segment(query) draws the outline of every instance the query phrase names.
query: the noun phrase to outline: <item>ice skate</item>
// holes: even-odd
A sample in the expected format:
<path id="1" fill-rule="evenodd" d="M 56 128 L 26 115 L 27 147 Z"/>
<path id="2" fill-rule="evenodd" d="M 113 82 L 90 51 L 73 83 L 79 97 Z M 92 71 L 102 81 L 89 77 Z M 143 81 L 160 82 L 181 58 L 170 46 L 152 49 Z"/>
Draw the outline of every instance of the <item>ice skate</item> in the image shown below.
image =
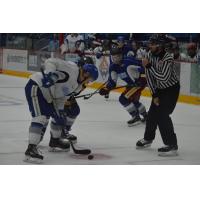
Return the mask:
<path id="1" fill-rule="evenodd" d="M 104 97 L 107 102 L 109 99 L 109 94 L 106 94 Z"/>
<path id="2" fill-rule="evenodd" d="M 49 151 L 52 152 L 68 152 L 70 149 L 70 143 L 68 141 L 64 141 L 59 138 L 55 138 L 51 137 L 49 144 Z"/>
<path id="3" fill-rule="evenodd" d="M 162 147 L 158 149 L 158 155 L 161 156 L 177 156 L 178 154 L 178 146 L 176 145 L 168 145 L 163 147 Z"/>
<path id="4" fill-rule="evenodd" d="M 127 122 L 128 126 L 131 127 L 137 125 L 141 123 L 141 119 L 139 115 L 136 116 L 132 118 L 132 119 Z"/>
<path id="5" fill-rule="evenodd" d="M 39 151 L 38 152 L 37 146 L 33 144 L 29 144 L 27 149 L 25 153 L 25 158 L 24 160 L 25 162 L 34 163 L 38 164 L 42 162 L 43 158 L 43 157 Z"/>
<path id="6" fill-rule="evenodd" d="M 71 134 L 68 134 L 70 133 L 66 130 L 63 130 L 61 136 L 61 140 L 66 141 L 67 139 L 67 141 L 69 140 L 74 144 L 78 143 L 77 142 L 77 137 L 75 135 Z"/>
<path id="7" fill-rule="evenodd" d="M 146 123 L 147 117 L 147 112 L 141 114 L 142 116 L 141 121 L 142 123 Z"/>
<path id="8" fill-rule="evenodd" d="M 140 140 L 136 143 L 136 149 L 143 149 L 151 146 L 152 142 L 152 140 L 146 141 L 148 140 L 142 139 Z"/>

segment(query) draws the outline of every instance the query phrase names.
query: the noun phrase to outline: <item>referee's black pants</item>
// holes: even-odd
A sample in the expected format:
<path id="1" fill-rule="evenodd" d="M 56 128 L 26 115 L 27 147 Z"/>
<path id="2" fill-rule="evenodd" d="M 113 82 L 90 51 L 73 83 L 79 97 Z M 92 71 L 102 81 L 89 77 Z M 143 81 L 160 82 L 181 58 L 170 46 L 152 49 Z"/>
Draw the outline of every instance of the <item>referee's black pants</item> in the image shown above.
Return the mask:
<path id="1" fill-rule="evenodd" d="M 145 131 L 144 138 L 146 140 L 154 140 L 156 132 L 157 127 L 159 128 L 163 142 L 166 145 L 177 145 L 177 140 L 176 133 L 175 135 L 173 124 L 170 115 L 174 110 L 178 99 L 180 88 L 180 84 L 178 83 L 168 88 L 159 90 L 158 95 L 158 97 L 160 101 L 160 106 L 156 106 L 153 102 L 153 98 L 152 100 L 150 108 L 148 112 L 148 116 L 147 118 Z"/>

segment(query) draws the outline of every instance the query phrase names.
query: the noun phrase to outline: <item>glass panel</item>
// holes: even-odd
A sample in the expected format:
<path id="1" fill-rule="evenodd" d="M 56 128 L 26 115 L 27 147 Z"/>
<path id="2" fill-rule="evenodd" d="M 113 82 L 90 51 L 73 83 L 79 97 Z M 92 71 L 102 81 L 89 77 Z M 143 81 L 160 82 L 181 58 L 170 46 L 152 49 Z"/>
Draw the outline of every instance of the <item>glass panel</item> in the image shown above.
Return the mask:
<path id="1" fill-rule="evenodd" d="M 191 93 L 200 95 L 200 65 L 196 63 L 192 63 L 191 66 L 191 74 L 190 91 Z"/>

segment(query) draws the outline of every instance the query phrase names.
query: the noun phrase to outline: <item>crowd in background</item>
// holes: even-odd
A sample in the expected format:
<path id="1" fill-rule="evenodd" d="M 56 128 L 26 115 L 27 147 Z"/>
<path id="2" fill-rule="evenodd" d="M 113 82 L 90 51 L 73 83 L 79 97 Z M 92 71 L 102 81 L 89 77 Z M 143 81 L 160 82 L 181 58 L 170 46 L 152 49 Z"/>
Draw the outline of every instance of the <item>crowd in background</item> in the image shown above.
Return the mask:
<path id="1" fill-rule="evenodd" d="M 67 53 L 76 53 L 80 54 L 89 53 L 94 53 L 98 58 L 103 54 L 109 53 L 109 51 L 112 45 L 120 45 L 127 50 L 127 54 L 138 54 L 139 58 L 146 51 L 148 51 L 148 47 L 147 42 L 150 35 L 151 37 L 151 33 L 83 33 L 64 33 L 63 36 L 63 41 L 67 48 Z M 61 34 L 55 33 L 5 33 L 0 33 L 0 47 L 5 48 L 13 48 L 20 49 L 37 50 L 54 52 L 59 48 L 61 40 L 60 37 Z M 171 34 L 166 34 L 169 39 L 169 43 L 166 47 L 169 52 L 173 54 L 174 58 L 177 60 L 192 62 L 198 62 L 198 49 L 200 42 L 200 34 L 196 33 L 169 33 Z"/>

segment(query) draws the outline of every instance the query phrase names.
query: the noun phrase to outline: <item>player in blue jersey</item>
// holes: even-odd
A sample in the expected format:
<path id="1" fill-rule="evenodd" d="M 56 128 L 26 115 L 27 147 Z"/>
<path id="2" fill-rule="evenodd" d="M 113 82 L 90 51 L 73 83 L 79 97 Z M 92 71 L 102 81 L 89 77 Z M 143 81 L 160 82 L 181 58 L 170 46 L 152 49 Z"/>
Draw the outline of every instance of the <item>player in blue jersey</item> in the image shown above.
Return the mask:
<path id="1" fill-rule="evenodd" d="M 117 41 L 117 47 L 121 49 L 122 51 L 123 59 L 128 58 L 130 53 L 131 51 L 132 53 L 133 49 L 131 45 L 124 40 L 126 39 L 122 36 L 118 36 Z"/>
<path id="2" fill-rule="evenodd" d="M 144 74 L 144 69 L 140 60 L 134 59 L 129 59 L 127 58 L 123 59 L 123 55 L 122 50 L 121 48 L 112 48 L 111 51 L 111 56 L 112 62 L 109 69 L 109 76 L 107 85 L 103 88 L 101 89 L 99 93 L 103 96 L 108 94 L 110 90 L 116 87 L 118 77 L 122 79 L 123 81 L 127 83 L 127 85 L 125 91 L 120 95 L 119 100 L 121 104 L 128 112 L 132 117 L 132 119 L 127 122 L 129 127 L 137 124 L 141 122 L 142 121 L 146 121 L 147 114 L 145 106 L 139 101 L 140 99 L 141 93 L 144 88 L 145 88 L 146 84 L 146 78 L 141 74 Z M 140 116 L 141 114 L 142 118 L 141 120 Z"/>

